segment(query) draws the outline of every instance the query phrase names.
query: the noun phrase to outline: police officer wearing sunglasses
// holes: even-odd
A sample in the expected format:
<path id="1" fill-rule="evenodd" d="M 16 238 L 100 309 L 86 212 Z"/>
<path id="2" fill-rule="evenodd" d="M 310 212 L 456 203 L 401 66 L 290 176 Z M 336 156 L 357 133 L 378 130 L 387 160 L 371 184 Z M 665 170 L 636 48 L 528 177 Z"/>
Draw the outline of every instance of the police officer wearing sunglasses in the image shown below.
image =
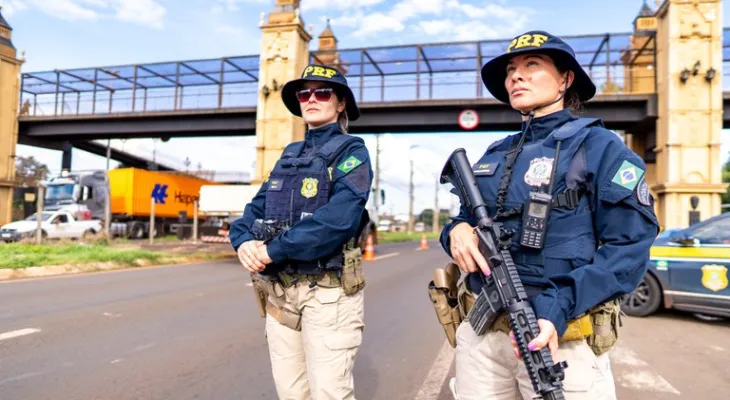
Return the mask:
<path id="1" fill-rule="evenodd" d="M 365 208 L 373 177 L 368 151 L 362 139 L 347 134 L 349 120 L 357 120 L 360 112 L 345 78 L 337 69 L 311 64 L 305 68 L 300 79 L 288 82 L 281 90 L 283 102 L 291 113 L 304 119 L 307 124 L 305 140 L 288 145 L 256 196 L 245 208 L 243 216 L 232 224 L 230 238 L 244 268 L 251 272 L 261 313 L 266 316 L 266 331 L 274 380 L 279 399 L 354 399 L 353 366 L 363 333 L 363 289 L 365 284 L 361 264 L 361 250 L 357 247 L 358 239 L 369 219 Z"/>
<path id="2" fill-rule="evenodd" d="M 601 119 L 574 117 L 574 110 L 594 96 L 597 89 L 576 60 L 574 50 L 559 38 L 542 31 L 531 31 L 514 38 L 505 53 L 487 62 L 481 71 L 483 83 L 496 99 L 511 106 L 522 115 L 522 131 L 490 145 L 474 168 L 476 181 L 488 207 L 489 216 L 515 232 L 510 251 L 537 317 L 540 333 L 528 346 L 533 351 L 547 346 L 555 361 L 568 361 L 563 386 L 565 399 L 615 399 L 616 395 L 607 352 L 617 340 L 619 297 L 634 290 L 644 275 L 649 258 L 649 249 L 658 232 L 658 226 L 645 177 L 646 166 L 642 159 L 627 148 L 618 136 L 604 128 Z M 458 400 L 485 399 L 532 399 L 535 394 L 504 314 L 481 336 L 477 336 L 467 319 L 459 324 L 455 334 L 456 376 L 450 387 Z M 444 227 L 441 237 L 442 246 L 466 276 L 460 301 L 466 313 L 481 288 L 480 274 L 489 274 L 489 267 L 477 248 L 473 228 L 477 222 L 462 207 L 460 215 Z M 552 195 L 547 207 L 530 200 Z"/>

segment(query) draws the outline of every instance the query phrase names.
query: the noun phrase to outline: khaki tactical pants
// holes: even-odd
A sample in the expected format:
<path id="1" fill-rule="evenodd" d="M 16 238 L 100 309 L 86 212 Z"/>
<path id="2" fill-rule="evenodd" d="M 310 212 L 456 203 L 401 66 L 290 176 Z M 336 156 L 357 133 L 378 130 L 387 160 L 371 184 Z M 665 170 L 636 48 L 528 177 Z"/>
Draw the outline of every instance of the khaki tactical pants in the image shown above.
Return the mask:
<path id="1" fill-rule="evenodd" d="M 456 400 L 474 400 L 478 399 L 503 400 L 530 400 L 536 397 L 523 362 L 516 358 L 508 334 L 497 330 L 489 330 L 482 336 L 477 336 L 468 322 L 464 322 L 459 325 L 456 334 L 455 368 L 457 372 L 453 389 Z M 607 352 L 597 357 L 584 339 L 559 343 L 556 361 L 567 361 L 568 365 L 563 383 L 563 390 L 566 400 L 616 400 L 614 381 Z"/>
<path id="2" fill-rule="evenodd" d="M 363 290 L 348 296 L 341 287 L 310 286 L 308 282 L 299 282 L 285 289 L 269 292 L 269 301 L 290 311 L 301 314 L 300 330 L 295 330 L 281 324 L 270 314 L 266 314 L 266 331 L 274 380 L 279 400 L 354 400 L 353 368 L 356 354 L 361 343 L 364 326 Z"/>

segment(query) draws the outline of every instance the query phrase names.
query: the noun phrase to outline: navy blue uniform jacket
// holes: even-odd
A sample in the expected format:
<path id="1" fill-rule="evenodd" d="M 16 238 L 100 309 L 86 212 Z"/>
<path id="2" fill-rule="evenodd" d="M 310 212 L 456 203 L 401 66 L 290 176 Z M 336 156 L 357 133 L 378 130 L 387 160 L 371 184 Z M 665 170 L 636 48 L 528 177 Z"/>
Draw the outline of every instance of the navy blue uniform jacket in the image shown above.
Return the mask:
<path id="1" fill-rule="evenodd" d="M 567 322 L 597 305 L 633 291 L 643 277 L 649 261 L 649 250 L 658 232 L 658 225 L 653 209 L 653 203 L 642 174 L 639 185 L 631 189 L 620 184 L 619 168 L 630 163 L 639 170 L 646 171 L 646 167 L 642 159 L 628 149 L 616 134 L 600 126 L 591 126 L 585 138 L 580 175 L 584 177 L 593 195 L 589 197 L 593 211 L 588 211 L 586 226 L 564 227 L 560 229 L 590 231 L 594 238 L 589 239 L 594 248 L 570 250 L 593 256 L 583 260 L 558 260 L 545 258 L 543 270 L 546 276 L 535 277 L 534 273 L 522 273 L 531 267 L 519 264 L 517 256 L 518 272 L 525 283 L 539 285 L 537 293 L 528 293 L 537 317 L 550 320 L 561 336 L 567 328 Z M 567 109 L 533 119 L 526 135 L 525 146 L 543 141 L 558 127 L 574 118 Z M 449 234 L 454 225 L 461 222 L 467 222 L 473 226 L 477 223 L 462 207 L 460 214 L 444 227 L 441 236 L 441 243 L 446 252 L 451 256 Z M 519 140 L 520 133 L 508 137 L 501 143 L 490 146 L 505 152 L 512 140 Z M 515 166 L 531 162 L 523 152 L 517 158 Z M 512 177 L 511 189 L 524 178 L 516 173 Z M 504 168 L 503 158 L 494 180 L 498 182 Z M 482 193 L 487 204 L 495 204 L 495 197 Z M 512 254 L 520 253 L 520 249 L 513 246 Z M 484 163 L 487 156 L 486 152 L 479 162 Z M 551 234 L 549 221 L 547 234 L 548 240 Z M 582 247 L 577 241 L 575 247 Z M 470 279 L 470 284 L 476 280 Z"/>
<path id="2" fill-rule="evenodd" d="M 292 260 L 311 261 L 330 255 L 356 234 L 361 221 L 361 217 L 368 199 L 373 176 L 368 150 L 363 143 L 350 143 L 331 166 L 335 167 L 352 155 L 363 163 L 346 173 L 336 168 L 332 168 L 332 190 L 329 202 L 312 215 L 297 222 L 289 230 L 278 235 L 268 243 L 267 250 L 270 258 L 276 263 Z M 242 243 L 254 239 L 250 231 L 251 226 L 256 219 L 263 219 L 265 214 L 265 202 L 268 182 L 264 182 L 257 194 L 245 208 L 242 217 L 232 223 L 229 235 L 232 245 L 236 251 Z M 335 135 L 342 135 L 338 125 L 334 123 L 305 132 L 305 144 L 302 154 L 304 156 L 319 148 Z"/>

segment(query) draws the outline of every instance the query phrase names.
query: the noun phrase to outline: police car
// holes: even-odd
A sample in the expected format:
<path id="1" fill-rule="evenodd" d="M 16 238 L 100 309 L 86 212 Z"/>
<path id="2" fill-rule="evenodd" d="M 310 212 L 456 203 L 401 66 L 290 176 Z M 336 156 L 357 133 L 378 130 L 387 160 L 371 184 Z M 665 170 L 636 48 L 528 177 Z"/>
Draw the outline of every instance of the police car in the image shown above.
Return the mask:
<path id="1" fill-rule="evenodd" d="M 655 241 L 650 252 L 650 264 L 646 275 L 635 291 L 622 299 L 622 309 L 627 315 L 643 317 L 654 313 L 660 306 L 707 315 L 730 318 L 730 288 L 728 284 L 728 269 L 730 269 L 730 211 L 683 229 L 663 232 Z"/>

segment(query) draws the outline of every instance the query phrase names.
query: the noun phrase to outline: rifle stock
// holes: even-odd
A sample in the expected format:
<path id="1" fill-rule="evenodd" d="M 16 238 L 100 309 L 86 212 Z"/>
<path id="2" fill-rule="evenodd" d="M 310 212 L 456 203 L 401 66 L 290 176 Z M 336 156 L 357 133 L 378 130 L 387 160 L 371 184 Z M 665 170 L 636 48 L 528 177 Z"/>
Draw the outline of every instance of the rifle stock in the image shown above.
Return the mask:
<path id="1" fill-rule="evenodd" d="M 530 351 L 527 346 L 539 333 L 539 326 L 509 250 L 514 232 L 505 229 L 501 223 L 493 222 L 488 216 L 486 205 L 477 186 L 472 170 L 464 149 L 459 148 L 452 153 L 442 171 L 440 183 L 451 183 L 460 192 L 462 201 L 467 211 L 477 219 L 476 233 L 479 241 L 479 251 L 487 261 L 491 272 L 488 277 L 480 274 L 483 283 L 481 291 L 466 318 L 478 336 L 483 335 L 500 314 L 507 312 L 509 323 L 535 392 L 545 400 L 563 400 L 562 382 L 567 362 L 554 363 L 547 346 L 538 351 Z"/>

